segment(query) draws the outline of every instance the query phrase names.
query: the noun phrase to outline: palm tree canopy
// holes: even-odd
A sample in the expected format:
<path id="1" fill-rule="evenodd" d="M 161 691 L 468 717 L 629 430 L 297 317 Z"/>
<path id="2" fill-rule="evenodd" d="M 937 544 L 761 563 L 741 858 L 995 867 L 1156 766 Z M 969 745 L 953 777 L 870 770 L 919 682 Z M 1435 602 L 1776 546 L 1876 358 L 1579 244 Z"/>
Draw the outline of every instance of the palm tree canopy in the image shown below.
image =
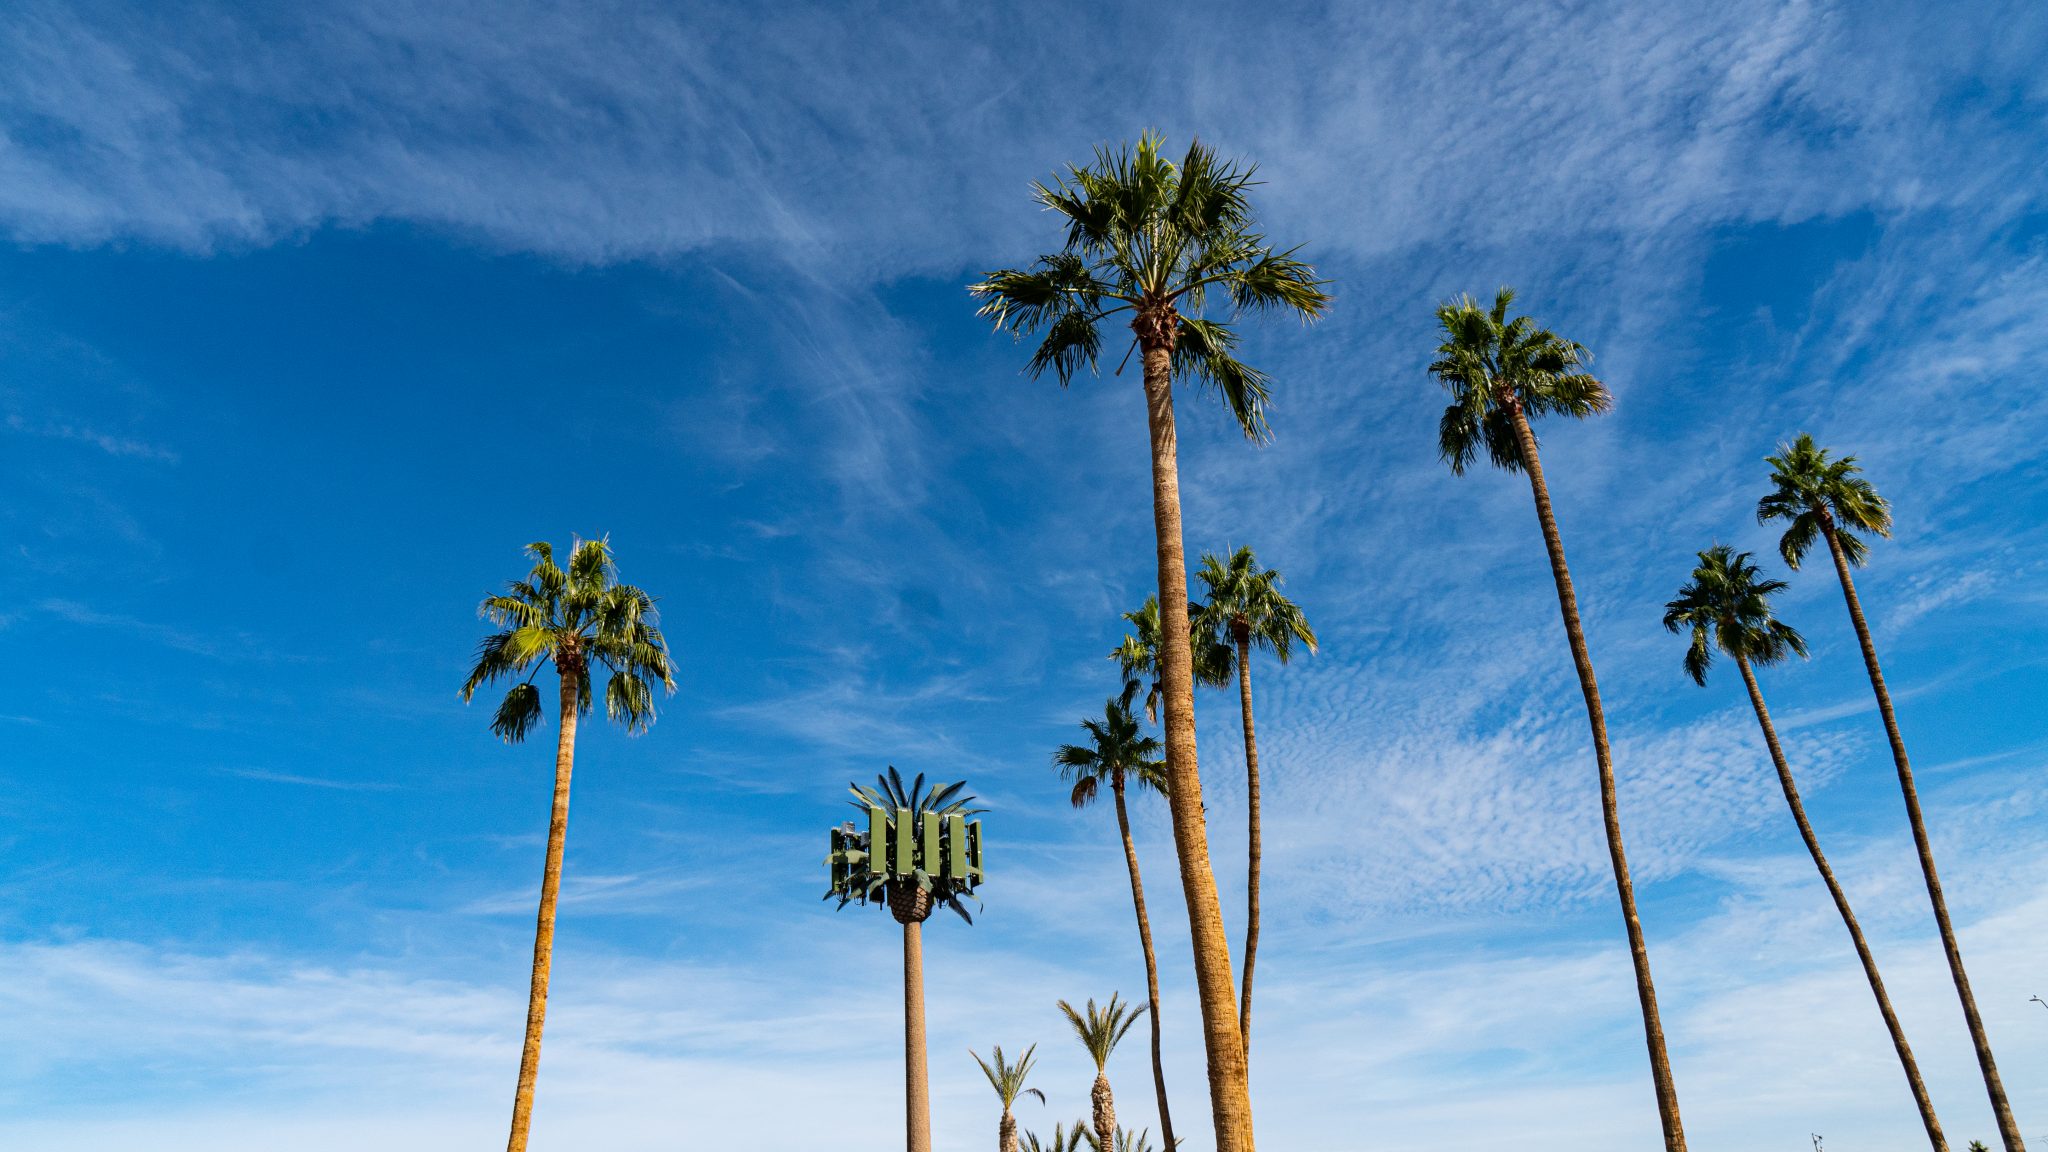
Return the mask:
<path id="1" fill-rule="evenodd" d="M 1821 535 L 1824 522 L 1831 523 L 1848 562 L 1861 567 L 1867 557 L 1867 547 L 1858 533 L 1891 536 L 1891 513 L 1887 502 L 1861 474 L 1854 455 L 1831 459 L 1829 450 L 1818 446 L 1811 435 L 1802 433 L 1790 444 L 1781 444 L 1778 455 L 1765 458 L 1772 467 L 1772 492 L 1758 502 L 1757 522 L 1788 521 L 1780 542 L 1780 553 L 1789 566 L 1797 570 L 1805 554 Z"/>
<path id="2" fill-rule="evenodd" d="M 1148 1129 L 1133 1132 L 1126 1128 L 1119 1128 L 1114 1136 L 1112 1148 L 1104 1148 L 1101 1139 L 1091 1130 L 1086 1132 L 1085 1136 L 1090 1152 L 1153 1152 Z"/>
<path id="3" fill-rule="evenodd" d="M 478 614 L 501 629 L 478 642 L 474 665 L 459 693 L 467 703 L 479 687 L 505 677 L 526 677 L 507 692 L 492 721 L 492 730 L 508 742 L 519 742 L 542 718 L 541 695 L 532 680 L 549 663 L 577 685 L 579 714 L 592 709 L 591 666 L 594 662 L 609 671 L 604 696 L 608 717 L 637 733 L 654 723 L 653 681 L 674 693 L 673 666 L 660 630 L 654 598 L 634 585 L 620 583 L 606 539 L 573 541 L 567 571 L 556 564 L 551 544 L 536 541 L 525 548 L 535 564 L 525 579 L 482 601 Z"/>
<path id="4" fill-rule="evenodd" d="M 1197 140 L 1177 166 L 1162 153 L 1163 139 L 1147 132 L 1134 147 L 1098 148 L 1092 166 L 1071 166 L 1051 184 L 1034 184 L 1035 199 L 1062 219 L 1066 233 L 1063 247 L 1026 268 L 993 271 L 968 289 L 981 303 L 978 314 L 1018 336 L 1043 334 L 1027 369 L 1035 378 L 1050 368 L 1064 387 L 1082 367 L 1096 371 L 1106 319 L 1128 311 L 1141 337 L 1168 341 L 1174 378 L 1195 380 L 1218 391 L 1249 439 L 1268 438 L 1264 409 L 1270 395 L 1266 375 L 1234 358 L 1237 336 L 1229 321 L 1201 315 L 1212 292 L 1227 301 L 1231 320 L 1242 313 L 1285 310 L 1311 321 L 1327 309 L 1329 298 L 1311 266 L 1296 258 L 1295 250 L 1275 251 L 1258 232 L 1247 192 L 1255 183 L 1253 166 L 1219 159 Z"/>
<path id="5" fill-rule="evenodd" d="M 1053 1136 L 1048 1140 L 1041 1140 L 1035 1132 L 1025 1131 L 1021 1145 L 1023 1152 L 1080 1152 L 1084 1145 L 1089 1124 L 1085 1119 L 1077 1119 L 1070 1129 L 1064 1125 L 1056 1124 Z"/>
<path id="6" fill-rule="evenodd" d="M 1530 317 L 1507 315 L 1516 293 L 1502 286 L 1489 310 L 1467 295 L 1439 306 L 1436 312 L 1443 338 L 1429 372 L 1450 392 L 1451 400 L 1439 422 L 1439 453 L 1455 474 L 1463 474 L 1483 446 L 1493 465 L 1512 472 L 1523 468 L 1521 448 L 1508 406 L 1518 404 L 1528 420 L 1550 413 L 1582 418 L 1610 409 L 1612 400 L 1603 383 L 1581 370 L 1591 357 L 1585 348 L 1538 326 Z"/>
<path id="7" fill-rule="evenodd" d="M 1058 1006 L 1093 1059 L 1100 1073 L 1104 1071 L 1111 1053 L 1124 1036 L 1145 1012 L 1145 1007 L 1125 1004 L 1114 993 L 1107 1003 L 1099 1009 L 1092 998 L 1087 1001 L 1085 1010 L 1079 1012 L 1065 1000 L 1058 1001 Z"/>
<path id="8" fill-rule="evenodd" d="M 1161 741 L 1154 737 L 1143 736 L 1126 699 L 1112 698 L 1106 701 L 1103 720 L 1084 719 L 1081 723 L 1092 741 L 1087 745 L 1062 745 L 1052 756 L 1053 765 L 1060 769 L 1062 779 L 1072 781 L 1071 804 L 1080 809 L 1095 799 L 1102 785 L 1125 783 L 1165 794 L 1167 787 Z"/>
<path id="9" fill-rule="evenodd" d="M 1122 698 L 1127 707 L 1140 687 L 1146 688 L 1145 710 L 1148 721 L 1156 718 L 1156 707 L 1163 691 L 1163 678 L 1159 664 L 1160 612 L 1157 596 L 1149 596 L 1139 610 L 1121 614 L 1133 629 L 1108 656 L 1118 664 L 1125 682 Z M 1233 667 L 1233 653 L 1212 630 L 1203 628 L 1199 619 L 1191 612 L 1190 624 L 1191 656 L 1195 683 L 1219 688 L 1229 683 Z"/>
<path id="10" fill-rule="evenodd" d="M 972 919 L 960 898 L 972 894 L 974 878 L 949 876 L 918 868 L 907 877 L 892 877 L 885 868 L 877 870 L 868 841 L 869 833 L 850 820 L 838 827 L 842 847 L 835 848 L 827 860 L 828 867 L 845 866 L 845 883 L 826 893 L 825 899 L 837 898 L 839 909 L 851 901 L 887 907 L 886 887 L 893 878 L 913 882 L 936 903 L 950 909 L 971 925 Z M 892 842 L 898 835 L 900 813 L 907 812 L 909 836 L 918 837 L 928 814 L 941 818 L 982 814 L 987 810 L 968 806 L 977 798 L 964 792 L 966 780 L 927 787 L 924 775 L 920 772 L 908 786 L 892 764 L 873 787 L 850 783 L 850 806 L 862 814 L 879 807 Z"/>
<path id="11" fill-rule="evenodd" d="M 1284 577 L 1277 570 L 1261 567 L 1249 547 L 1239 547 L 1226 563 L 1213 554 L 1204 554 L 1198 574 L 1208 590 L 1206 601 L 1199 615 L 1199 626 L 1222 634 L 1233 644 L 1240 642 L 1272 652 L 1283 664 L 1290 660 L 1293 642 L 1299 640 L 1314 654 L 1318 642 L 1302 611 L 1279 590 Z"/>
<path id="12" fill-rule="evenodd" d="M 1792 627 L 1774 618 L 1770 600 L 1787 586 L 1782 580 L 1761 579 L 1749 553 L 1738 553 L 1719 543 L 1698 554 L 1699 564 L 1677 598 L 1667 603 L 1662 623 L 1674 634 L 1689 628 L 1691 640 L 1684 662 L 1685 671 L 1699 684 L 1704 685 L 1714 648 L 1754 665 L 1773 665 L 1792 653 L 1804 657 L 1807 651 L 1803 637 Z"/>
<path id="13" fill-rule="evenodd" d="M 1024 1088 L 1025 1082 L 1033 1065 L 1035 1044 L 1027 1048 L 1014 1064 L 1007 1063 L 1000 1045 L 994 1047 L 992 1061 L 985 1061 L 976 1052 L 970 1051 L 999 1097 L 1003 1108 L 1006 1113 L 1022 1095 L 1035 1095 L 1042 1104 L 1046 1100 L 1041 1090 Z"/>

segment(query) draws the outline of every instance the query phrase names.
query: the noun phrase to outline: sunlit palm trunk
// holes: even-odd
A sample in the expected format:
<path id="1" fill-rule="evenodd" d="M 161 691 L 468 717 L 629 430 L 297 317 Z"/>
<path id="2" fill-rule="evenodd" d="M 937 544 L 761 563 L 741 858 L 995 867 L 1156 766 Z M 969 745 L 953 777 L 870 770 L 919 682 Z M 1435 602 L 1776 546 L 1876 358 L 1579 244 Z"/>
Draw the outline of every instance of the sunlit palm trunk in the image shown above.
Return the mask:
<path id="1" fill-rule="evenodd" d="M 566 673 L 561 676 L 560 715 L 556 772 L 531 975 L 528 1013 L 507 1152 L 523 1152 L 527 1148 L 548 991 L 556 911 L 564 851 L 577 720 L 577 690 L 575 676 Z"/>
<path id="2" fill-rule="evenodd" d="M 906 1105 L 906 1136 L 908 1152 L 930 1152 L 931 1142 L 921 942 L 921 920 L 911 919 L 903 921 Z"/>
<path id="3" fill-rule="evenodd" d="M 1164 332 L 1140 333 L 1151 453 L 1160 612 L 1160 661 L 1164 693 L 1164 726 L 1171 820 L 1188 915 L 1216 1138 L 1216 1152 L 1254 1152 L 1247 1070 L 1237 1019 L 1236 990 L 1232 976 L 1229 949 L 1208 848 L 1197 757 L 1190 638 L 1187 627 L 1187 584 L 1177 471 L 1177 450 L 1170 377 L 1171 316 L 1159 323 Z"/>
<path id="4" fill-rule="evenodd" d="M 1112 781 L 1113 798 L 1128 869 L 1146 973 L 1151 1046 L 1151 1061 L 1164 1147 L 1169 1152 L 1175 1148 L 1176 1142 L 1173 1131 L 1163 1070 L 1160 998 L 1156 959 L 1137 858 L 1128 818 L 1123 777 L 1119 773 Z"/>
<path id="5" fill-rule="evenodd" d="M 1847 928 L 1881 1014 L 1892 1039 L 1934 1152 L 1947 1152 L 1948 1146 L 1919 1070 L 1860 926 L 1844 893 L 1824 855 L 1805 812 L 1759 686 L 1748 661 L 1739 656 L 1735 660 L 1741 672 L 1788 805 L 1803 840 Z"/>
<path id="6" fill-rule="evenodd" d="M 1250 1021 L 1254 968 L 1260 929 L 1260 884 L 1262 859 L 1260 774 L 1254 724 L 1248 642 L 1241 639 L 1236 642 L 1241 696 L 1241 716 L 1247 771 L 1248 799 L 1248 875 L 1246 944 L 1244 954 L 1239 1022 L 1241 1040 L 1248 1064 Z"/>
<path id="7" fill-rule="evenodd" d="M 1666 1152 L 1684 1152 L 1686 1145 L 1647 950 L 1638 914 L 1618 816 L 1616 785 L 1601 699 L 1578 612 L 1575 595 L 1534 438 L 1520 404 L 1510 395 L 1499 400 L 1513 420 L 1525 472 L 1529 479 L 1551 567 L 1563 621 L 1587 711 L 1596 754 L 1604 825 L 1615 882 L 1628 936 Z"/>
<path id="8" fill-rule="evenodd" d="M 1821 521 L 1877 702 L 1894 761 L 1927 890 L 1947 960 L 2006 1152 L 2024 1152 L 2024 1142 L 2011 1110 L 1971 988 L 1939 880 L 1908 756 L 1846 557 L 1833 524 L 1822 509 Z"/>
<path id="9" fill-rule="evenodd" d="M 1098 1073 L 1091 1090 L 1092 1124 L 1100 1147 L 1108 1152 L 1113 1149 L 1116 1124 L 1112 1090 L 1105 1073 Z"/>
<path id="10" fill-rule="evenodd" d="M 999 1122 L 999 1152 L 1018 1152 L 1019 1145 L 1017 1133 L 1017 1123 L 1012 1113 L 1006 1108 Z"/>

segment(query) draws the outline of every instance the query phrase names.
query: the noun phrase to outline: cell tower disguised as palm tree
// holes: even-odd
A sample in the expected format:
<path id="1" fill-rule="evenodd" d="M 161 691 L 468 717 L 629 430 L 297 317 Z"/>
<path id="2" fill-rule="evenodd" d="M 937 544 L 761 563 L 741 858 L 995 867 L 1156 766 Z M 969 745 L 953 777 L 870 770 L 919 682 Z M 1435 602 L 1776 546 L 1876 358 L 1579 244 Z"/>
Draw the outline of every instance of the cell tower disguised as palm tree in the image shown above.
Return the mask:
<path id="1" fill-rule="evenodd" d="M 930 1152 L 931 1140 L 922 965 L 921 925 L 937 907 L 946 906 L 970 924 L 973 920 L 962 902 L 983 880 L 980 822 L 967 819 L 983 810 L 968 807 L 975 798 L 965 793 L 966 781 L 928 788 L 921 773 L 907 787 L 893 765 L 871 788 L 850 784 L 854 807 L 863 817 L 831 829 L 827 861 L 832 885 L 825 898 L 887 908 L 903 928 L 905 1029 L 906 1137 L 908 1152 Z"/>

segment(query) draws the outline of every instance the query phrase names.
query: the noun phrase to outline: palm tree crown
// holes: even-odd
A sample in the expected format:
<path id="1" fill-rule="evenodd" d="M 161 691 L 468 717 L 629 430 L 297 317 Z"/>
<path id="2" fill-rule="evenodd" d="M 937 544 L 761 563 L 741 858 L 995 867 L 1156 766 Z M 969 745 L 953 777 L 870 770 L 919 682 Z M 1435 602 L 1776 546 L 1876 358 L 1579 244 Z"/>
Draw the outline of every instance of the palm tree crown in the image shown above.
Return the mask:
<path id="1" fill-rule="evenodd" d="M 1444 338 L 1429 371 L 1453 396 L 1439 423 L 1439 453 L 1455 474 L 1462 474 L 1483 445 L 1493 465 L 1512 472 L 1523 469 L 1522 455 L 1511 413 L 1516 406 L 1529 418 L 1554 413 L 1580 418 L 1608 410 L 1612 397 L 1602 382 L 1580 370 L 1591 358 L 1584 347 L 1536 325 L 1528 316 L 1507 317 L 1516 293 L 1503 286 L 1489 311 L 1468 295 L 1440 306 L 1436 312 Z"/>
<path id="2" fill-rule="evenodd" d="M 1778 455 L 1765 458 L 1772 467 L 1772 491 L 1758 502 L 1757 522 L 1789 521 L 1780 541 L 1780 551 L 1788 566 L 1797 569 L 1810 547 L 1831 527 L 1849 563 L 1861 567 L 1867 558 L 1867 547 L 1857 533 L 1891 536 L 1891 516 L 1888 504 L 1862 475 L 1853 455 L 1831 460 L 1829 450 L 1818 446 L 1811 435 L 1802 433 L 1789 445 L 1781 444 Z"/>
<path id="3" fill-rule="evenodd" d="M 1160 610 L 1157 596 L 1149 596 L 1139 610 L 1121 614 L 1133 629 L 1108 656 L 1118 664 L 1125 681 L 1123 699 L 1127 707 L 1140 687 L 1146 688 L 1145 713 L 1148 721 L 1156 721 L 1158 703 L 1163 691 L 1163 677 L 1159 662 L 1160 644 Z M 1190 619 L 1191 655 L 1195 683 L 1219 688 L 1229 682 L 1233 655 L 1213 632 L 1199 627 L 1199 621 Z"/>
<path id="4" fill-rule="evenodd" d="M 1177 165 L 1162 154 L 1163 140 L 1147 133 L 1134 148 L 1098 149 L 1092 167 L 1070 166 L 1066 175 L 1033 186 L 1038 202 L 1064 220 L 1065 246 L 1027 268 L 993 271 L 969 289 L 982 303 L 978 313 L 1019 336 L 1044 333 L 1027 369 L 1036 377 L 1051 369 L 1064 387 L 1082 367 L 1095 371 L 1103 340 L 1102 321 L 1128 311 L 1139 340 L 1171 344 L 1173 375 L 1216 388 L 1249 439 L 1268 438 L 1264 409 L 1269 396 L 1266 375 L 1233 357 L 1237 336 L 1228 322 L 1200 315 L 1212 291 L 1226 298 L 1233 314 L 1284 309 L 1313 320 L 1330 301 L 1312 267 L 1294 257 L 1294 250 L 1276 252 L 1255 231 L 1247 190 L 1255 184 L 1253 166 L 1220 160 L 1197 140 Z"/>
<path id="5" fill-rule="evenodd" d="M 1049 1139 L 1041 1139 L 1035 1132 L 1025 1131 L 1023 1142 L 1024 1152 L 1079 1152 L 1085 1146 L 1088 1120 L 1076 1119 L 1070 1130 L 1065 1124 L 1056 1124 L 1053 1136 Z"/>
<path id="6" fill-rule="evenodd" d="M 994 1047 L 992 1061 L 985 1061 L 976 1053 L 970 1051 L 994 1089 L 1006 1114 L 1018 1099 L 1024 1095 L 1036 1096 L 1042 1104 L 1046 1098 L 1041 1090 L 1023 1087 L 1034 1062 L 1035 1044 L 1027 1048 L 1015 1063 L 1007 1063 L 1000 1045 Z"/>
<path id="7" fill-rule="evenodd" d="M 1099 1075 L 1105 1071 L 1107 1062 L 1114 1049 L 1129 1030 L 1146 1011 L 1145 1007 L 1135 1007 L 1122 1003 L 1114 993 L 1107 1003 L 1099 1009 L 1092 998 L 1087 1001 L 1085 1010 L 1077 1010 L 1065 1000 L 1058 1001 L 1058 1006 L 1097 1065 Z"/>
<path id="8" fill-rule="evenodd" d="M 526 675 L 507 692 L 493 719 L 492 730 L 508 742 L 519 742 L 542 718 L 541 696 L 532 679 L 550 662 L 576 687 L 579 715 L 591 710 L 590 665 L 597 662 L 610 672 L 604 695 L 608 717 L 634 731 L 645 730 L 655 719 L 651 680 L 674 692 L 673 667 L 660 630 L 653 598 L 636 586 L 620 583 L 606 540 L 574 541 L 566 572 L 555 563 L 551 544 L 536 541 L 525 548 L 536 563 L 525 580 L 509 584 L 505 593 L 485 598 L 478 613 L 501 629 L 479 642 L 473 667 L 460 692 L 468 702 L 478 687 L 504 677 Z"/>
<path id="9" fill-rule="evenodd" d="M 1788 586 L 1781 580 L 1761 579 L 1749 553 L 1738 553 L 1728 546 L 1717 544 L 1700 553 L 1691 580 L 1666 607 L 1663 626 L 1675 633 L 1689 627 L 1692 639 L 1683 663 L 1687 674 L 1704 686 L 1715 646 L 1731 657 L 1759 667 L 1776 663 L 1790 654 L 1806 656 L 1806 644 L 1798 631 L 1773 617 L 1770 599 Z"/>
<path id="10" fill-rule="evenodd" d="M 1138 722 L 1124 701 L 1113 697 L 1106 702 L 1103 721 L 1085 719 L 1080 723 L 1090 736 L 1092 745 L 1063 745 L 1052 755 L 1053 764 L 1061 770 L 1062 779 L 1074 783 L 1069 799 L 1075 808 L 1083 808 L 1096 798 L 1103 783 L 1115 788 L 1128 784 L 1164 794 L 1167 787 L 1159 739 L 1140 735 Z"/>
<path id="11" fill-rule="evenodd" d="M 1199 618 L 1201 627 L 1222 633 L 1230 643 L 1271 651 L 1282 664 L 1289 662 L 1293 641 L 1300 640 L 1313 654 L 1318 642 L 1301 609 L 1279 591 L 1283 578 L 1277 570 L 1261 567 L 1249 547 L 1239 547 L 1226 563 L 1212 554 L 1204 554 L 1198 575 L 1209 591 Z"/>

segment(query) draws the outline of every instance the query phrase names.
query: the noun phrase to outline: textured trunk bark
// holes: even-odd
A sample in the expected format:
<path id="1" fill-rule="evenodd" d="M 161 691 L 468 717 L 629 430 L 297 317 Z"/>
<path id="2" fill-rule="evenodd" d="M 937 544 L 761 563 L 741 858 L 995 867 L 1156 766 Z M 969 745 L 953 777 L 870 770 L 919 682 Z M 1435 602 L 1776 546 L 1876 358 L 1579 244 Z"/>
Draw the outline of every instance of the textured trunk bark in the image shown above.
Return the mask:
<path id="1" fill-rule="evenodd" d="M 1643 932 L 1640 923 L 1618 817 L 1618 803 L 1610 748 L 1599 691 L 1578 612 L 1574 590 L 1532 432 L 1520 404 L 1508 396 L 1501 401 L 1512 418 L 1548 554 L 1563 621 L 1587 711 L 1596 754 L 1604 825 L 1615 882 L 1630 948 L 1666 1152 L 1685 1152 L 1686 1144 Z"/>
<path id="2" fill-rule="evenodd" d="M 1241 714 L 1248 782 L 1248 874 L 1246 942 L 1244 954 L 1239 1022 L 1241 1041 L 1248 1066 L 1250 1022 L 1254 968 L 1260 929 L 1260 886 L 1262 855 L 1261 820 L 1261 783 L 1254 724 L 1248 642 L 1241 639 L 1236 642 L 1240 682 Z"/>
<path id="3" fill-rule="evenodd" d="M 1742 675 L 1788 805 L 1803 840 L 1850 935 L 1920 1113 L 1933 1152 L 1948 1152 L 1946 1141 L 1912 1051 L 1894 1011 L 1870 949 L 1848 901 L 1824 855 L 1808 819 L 1753 671 L 1747 660 L 1737 656 L 1736 663 Z"/>
<path id="4" fill-rule="evenodd" d="M 1217 1152 L 1253 1152 L 1255 1146 L 1245 1058 L 1237 1021 L 1236 990 L 1207 840 L 1196 747 L 1190 638 L 1187 627 L 1187 583 L 1177 475 L 1177 448 L 1171 390 L 1171 322 L 1159 325 L 1166 332 L 1149 337 L 1141 330 L 1145 394 L 1150 438 L 1161 628 L 1160 649 L 1169 803 L 1177 857 L 1190 922 L 1191 944 L 1200 1007 Z"/>
<path id="5" fill-rule="evenodd" d="M 998 1138 L 999 1142 L 999 1152 L 1018 1152 L 1017 1123 L 1012 1113 L 1005 1109 L 999 1124 Z"/>
<path id="6" fill-rule="evenodd" d="M 1102 1152 L 1113 1152 L 1116 1122 L 1112 1091 L 1106 1074 L 1099 1072 L 1091 1090 L 1092 1122 Z"/>
<path id="7" fill-rule="evenodd" d="M 931 1144 L 921 942 L 921 920 L 910 919 L 903 922 L 906 1104 L 906 1146 L 909 1152 L 930 1152 Z"/>
<path id="8" fill-rule="evenodd" d="M 555 779 L 530 982 L 528 1013 L 507 1152 L 525 1152 L 528 1142 L 550 976 L 555 919 L 565 843 L 576 730 L 578 693 L 574 674 L 561 675 L 559 729 Z"/>
<path id="9" fill-rule="evenodd" d="M 1112 780 L 1113 796 L 1120 833 L 1126 857 L 1146 974 L 1150 1030 L 1152 1070 L 1165 1152 L 1172 1152 L 1176 1146 L 1163 1071 L 1160 999 L 1156 960 L 1137 859 L 1126 806 L 1124 778 L 1119 774 Z"/>
<path id="10" fill-rule="evenodd" d="M 1877 702 L 1893 758 L 1923 876 L 1952 978 L 1960 1001 L 1995 1118 L 2006 1152 L 2024 1152 L 2025 1144 L 2012 1113 L 1969 982 L 1937 872 L 1908 757 L 1870 633 L 1835 526 L 1823 509 L 1817 509 Z"/>

